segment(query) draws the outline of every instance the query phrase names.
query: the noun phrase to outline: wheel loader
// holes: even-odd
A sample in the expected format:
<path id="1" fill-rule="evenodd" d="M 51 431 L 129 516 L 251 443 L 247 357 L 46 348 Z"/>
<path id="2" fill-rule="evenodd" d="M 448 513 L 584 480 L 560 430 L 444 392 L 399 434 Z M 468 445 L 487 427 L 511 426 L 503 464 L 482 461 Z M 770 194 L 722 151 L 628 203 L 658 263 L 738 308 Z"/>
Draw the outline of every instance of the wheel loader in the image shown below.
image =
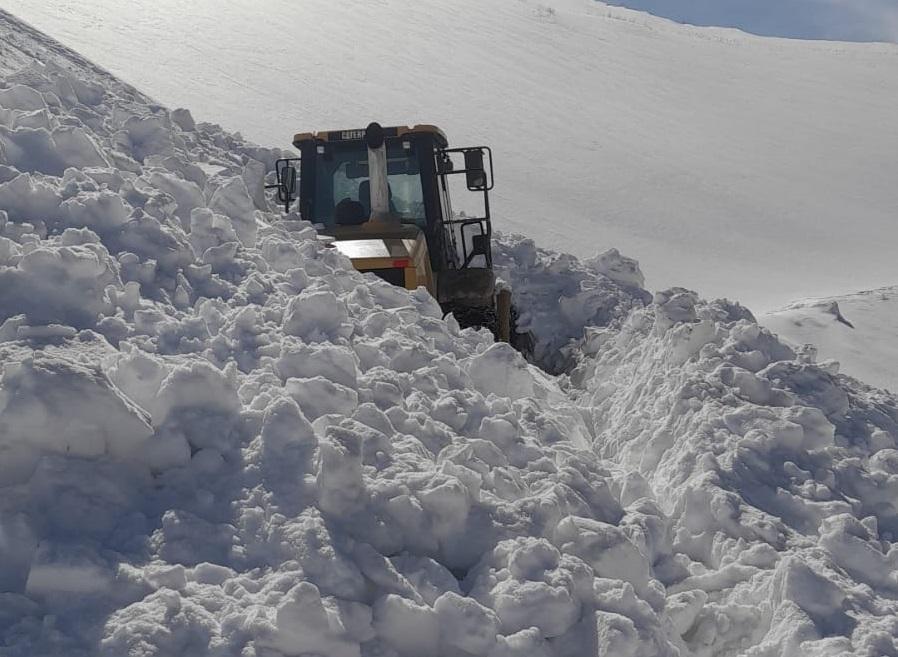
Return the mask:
<path id="1" fill-rule="evenodd" d="M 276 183 L 266 186 L 277 190 L 277 199 L 287 213 L 296 201 L 302 218 L 317 226 L 320 238 L 349 258 L 358 271 L 369 272 L 393 284 L 410 290 L 422 285 L 437 299 L 445 314 L 452 313 L 462 327 L 482 327 L 490 329 L 497 339 L 520 346 L 525 337 L 516 335 L 510 289 L 497 286 L 492 261 L 489 193 L 493 186 L 492 151 L 487 147 L 450 148 L 445 134 L 437 126 L 385 127 L 373 122 L 367 128 L 296 134 L 292 143 L 301 156 L 276 161 Z M 451 177 L 463 175 L 464 187 L 472 194 L 482 195 L 482 216 L 454 215 L 449 196 Z"/>

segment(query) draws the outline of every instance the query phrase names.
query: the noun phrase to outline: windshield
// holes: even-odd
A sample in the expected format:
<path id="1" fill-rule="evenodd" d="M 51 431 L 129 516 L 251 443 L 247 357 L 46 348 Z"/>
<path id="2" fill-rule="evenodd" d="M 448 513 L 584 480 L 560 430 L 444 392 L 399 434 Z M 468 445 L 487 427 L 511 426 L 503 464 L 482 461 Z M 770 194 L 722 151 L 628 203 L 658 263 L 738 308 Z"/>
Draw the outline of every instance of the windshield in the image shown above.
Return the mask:
<path id="1" fill-rule="evenodd" d="M 333 226 L 336 206 L 343 201 L 360 202 L 365 217 L 370 216 L 370 189 L 367 148 L 363 142 L 352 142 L 325 146 L 325 153 L 316 156 L 315 195 L 313 201 L 312 214 L 314 222 Z M 390 210 L 405 223 L 415 223 L 422 227 L 426 226 L 423 193 L 415 143 L 410 149 L 405 149 L 399 144 L 387 143 L 388 181 L 390 191 Z"/>

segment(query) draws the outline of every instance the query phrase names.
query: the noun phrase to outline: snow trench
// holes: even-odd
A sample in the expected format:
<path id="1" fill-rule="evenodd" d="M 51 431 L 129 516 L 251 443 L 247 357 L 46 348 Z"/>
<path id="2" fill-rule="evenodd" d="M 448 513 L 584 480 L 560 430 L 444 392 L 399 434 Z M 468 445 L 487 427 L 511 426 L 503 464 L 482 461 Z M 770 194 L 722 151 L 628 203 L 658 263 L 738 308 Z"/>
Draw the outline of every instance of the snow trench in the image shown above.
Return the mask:
<path id="1" fill-rule="evenodd" d="M 0 11 L 0 526 L 0 652 L 5 655 L 468 657 L 895 655 L 898 632 L 896 399 L 792 352 L 735 303 L 702 301 L 686 290 L 646 293 L 637 263 L 611 250 L 587 262 L 543 250 L 521 236 L 498 237 L 496 267 L 514 288 L 522 326 L 537 335 L 537 360 L 560 376 L 549 375 L 482 330 L 461 330 L 423 289 L 410 293 L 356 272 L 296 217 L 282 219 L 261 188 L 280 151 L 258 147 L 180 110 L 171 112 Z"/>

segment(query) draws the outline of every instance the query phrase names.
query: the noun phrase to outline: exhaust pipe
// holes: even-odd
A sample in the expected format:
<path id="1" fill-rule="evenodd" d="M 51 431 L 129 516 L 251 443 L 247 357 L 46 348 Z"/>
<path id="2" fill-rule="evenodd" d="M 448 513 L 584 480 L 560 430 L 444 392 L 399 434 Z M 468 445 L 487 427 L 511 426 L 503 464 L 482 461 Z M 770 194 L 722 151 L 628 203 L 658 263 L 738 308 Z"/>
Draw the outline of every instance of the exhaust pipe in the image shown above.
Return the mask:
<path id="1" fill-rule="evenodd" d="M 368 149 L 368 158 L 370 191 L 371 213 L 370 220 L 380 222 L 396 222 L 398 218 L 390 213 L 387 159 L 384 131 L 380 124 L 373 122 L 366 128 L 365 137 Z"/>

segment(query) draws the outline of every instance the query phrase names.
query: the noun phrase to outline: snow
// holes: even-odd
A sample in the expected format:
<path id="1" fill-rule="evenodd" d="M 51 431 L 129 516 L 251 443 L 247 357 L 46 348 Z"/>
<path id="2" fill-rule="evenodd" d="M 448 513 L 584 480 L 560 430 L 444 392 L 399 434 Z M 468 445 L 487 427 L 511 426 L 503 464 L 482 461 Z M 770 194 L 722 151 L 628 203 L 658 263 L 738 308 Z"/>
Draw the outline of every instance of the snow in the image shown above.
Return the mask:
<path id="1" fill-rule="evenodd" d="M 898 400 L 782 343 L 739 304 L 673 288 L 649 294 L 637 262 L 612 249 L 585 260 L 549 251 L 522 236 L 497 236 L 496 268 L 513 289 L 522 324 L 534 330 L 537 367 L 483 330 L 461 329 L 423 289 L 407 292 L 356 271 L 295 215 L 285 220 L 256 187 L 281 151 L 259 147 L 183 111 L 173 113 L 43 35 L 0 12 L 0 114 L 39 111 L 46 134 L 66 125 L 87 137 L 67 144 L 46 139 L 46 159 L 0 153 L 0 281 L 0 650 L 4 655 L 278 657 L 495 657 L 888 655 L 897 652 Z M 78 164 L 50 172 L 63 153 Z"/>
<path id="2" fill-rule="evenodd" d="M 898 361 L 898 345 L 895 340 L 896 328 L 898 324 L 898 289 L 889 287 L 846 295 L 796 301 L 782 308 L 764 314 L 759 318 L 762 323 L 798 349 L 812 350 L 820 360 L 831 360 L 837 370 L 871 384 L 894 391 L 898 390 L 898 376 L 895 365 Z"/>
<path id="3" fill-rule="evenodd" d="M 533 237 L 541 246 L 589 259 L 613 247 L 638 257 L 651 288 L 681 285 L 708 297 L 729 296 L 757 310 L 770 310 L 796 299 L 894 285 L 892 244 L 898 239 L 894 208 L 898 207 L 898 121 L 898 44 L 859 44 L 759 38 L 730 29 L 691 27 L 592 0 L 461 0 L 307 1 L 271 0 L 265 4 L 167 3 L 163 11 L 156 0 L 0 0 L 0 4 L 173 108 L 181 106 L 261 143 L 288 148 L 295 132 L 422 122 L 441 125 L 455 146 L 487 144 L 493 147 L 497 178 L 492 203 L 498 229 Z M 732 3 L 718 0 L 694 4 L 694 10 L 717 11 Z M 740 3 L 756 15 L 771 2 Z M 810 17 L 809 1 L 791 4 Z M 847 13 L 860 1 L 839 3 Z"/>

